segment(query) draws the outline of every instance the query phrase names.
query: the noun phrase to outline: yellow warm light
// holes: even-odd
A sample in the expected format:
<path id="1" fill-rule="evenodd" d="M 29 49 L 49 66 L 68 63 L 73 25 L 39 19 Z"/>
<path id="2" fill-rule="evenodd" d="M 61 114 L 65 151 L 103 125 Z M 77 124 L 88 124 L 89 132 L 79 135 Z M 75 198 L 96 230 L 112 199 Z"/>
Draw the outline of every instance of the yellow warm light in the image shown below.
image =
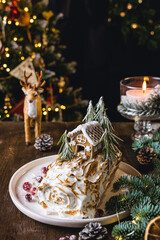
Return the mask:
<path id="1" fill-rule="evenodd" d="M 21 56 L 21 60 L 24 60 L 26 58 L 23 56 Z"/>
<path id="2" fill-rule="evenodd" d="M 38 18 L 37 17 L 35 14 L 33 17 L 34 20 Z"/>
<path id="3" fill-rule="evenodd" d="M 129 10 L 133 8 L 131 7 L 133 7 L 131 3 L 128 3 L 127 8 Z"/>
<path id="4" fill-rule="evenodd" d="M 30 19 L 30 23 L 33 23 L 35 21 L 32 19 Z"/>
<path id="5" fill-rule="evenodd" d="M 138 24 L 134 23 L 133 24 L 132 22 L 131 27 L 134 29 L 138 28 Z"/>
<path id="6" fill-rule="evenodd" d="M 136 221 L 140 220 L 140 217 L 138 215 L 136 218 Z"/>
<path id="7" fill-rule="evenodd" d="M 6 0 L 2 0 L 2 3 L 6 3 Z"/>
<path id="8" fill-rule="evenodd" d="M 9 48 L 7 47 L 6 46 L 5 51 L 9 51 Z"/>
<path id="9" fill-rule="evenodd" d="M 12 22 L 11 20 L 8 20 L 8 21 L 9 26 Z"/>
<path id="10" fill-rule="evenodd" d="M 6 68 L 6 71 L 9 72 L 10 72 L 10 68 Z"/>
<path id="11" fill-rule="evenodd" d="M 13 107 L 10 105 L 9 108 L 10 109 Z"/>
<path id="12" fill-rule="evenodd" d="M 108 18 L 107 21 L 110 22 L 111 22 L 111 18 Z"/>
<path id="13" fill-rule="evenodd" d="M 25 12 L 28 12 L 29 10 L 28 6 L 27 8 L 26 6 L 24 9 Z"/>
<path id="14" fill-rule="evenodd" d="M 62 105 L 60 106 L 62 110 L 65 110 L 66 108 L 66 106 Z"/>
<path id="15" fill-rule="evenodd" d="M 58 112 L 59 110 L 59 108 L 57 106 L 55 109 L 55 112 Z"/>
<path id="16" fill-rule="evenodd" d="M 6 114 L 6 117 L 9 118 L 10 116 L 10 114 Z"/>
<path id="17" fill-rule="evenodd" d="M 154 35 L 154 31 L 151 31 L 150 34 L 151 35 L 153 36 Z"/>
<path id="18" fill-rule="evenodd" d="M 4 112 L 5 114 L 8 113 L 8 110 L 5 110 Z"/>
<path id="19" fill-rule="evenodd" d="M 43 115 L 47 115 L 47 111 L 45 111 L 44 110 Z"/>
<path id="20" fill-rule="evenodd" d="M 19 26 L 19 22 L 18 21 L 14 23 L 16 24 L 14 25 Z"/>
<path id="21" fill-rule="evenodd" d="M 36 45 L 39 47 L 43 46 L 42 45 L 40 42 Z"/>
<path id="22" fill-rule="evenodd" d="M 8 53 L 6 53 L 6 57 L 9 57 L 11 55 Z"/>
<path id="23" fill-rule="evenodd" d="M 121 17 L 125 17 L 126 13 L 124 12 L 120 12 L 120 15 Z"/>
<path id="24" fill-rule="evenodd" d="M 17 37 L 14 37 L 13 40 L 16 41 L 18 40 Z"/>
<path id="25" fill-rule="evenodd" d="M 48 111 L 51 111 L 52 110 L 51 107 L 48 107 Z"/>
<path id="26" fill-rule="evenodd" d="M 3 67 L 6 68 L 7 66 L 7 64 L 3 64 Z"/>
<path id="27" fill-rule="evenodd" d="M 42 111 L 45 111 L 47 109 L 43 108 L 42 107 Z"/>
<path id="28" fill-rule="evenodd" d="M 7 109 L 7 106 L 5 104 L 4 109 Z"/>

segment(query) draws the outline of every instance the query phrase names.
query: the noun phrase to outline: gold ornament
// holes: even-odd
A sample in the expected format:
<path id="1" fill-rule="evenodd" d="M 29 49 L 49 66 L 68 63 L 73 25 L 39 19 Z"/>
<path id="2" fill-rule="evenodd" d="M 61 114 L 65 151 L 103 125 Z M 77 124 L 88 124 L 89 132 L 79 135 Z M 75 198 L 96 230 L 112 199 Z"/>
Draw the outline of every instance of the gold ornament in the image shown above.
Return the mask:
<path id="1" fill-rule="evenodd" d="M 43 10 L 42 15 L 47 21 L 54 15 L 53 11 L 49 10 L 51 11 L 44 11 Z"/>

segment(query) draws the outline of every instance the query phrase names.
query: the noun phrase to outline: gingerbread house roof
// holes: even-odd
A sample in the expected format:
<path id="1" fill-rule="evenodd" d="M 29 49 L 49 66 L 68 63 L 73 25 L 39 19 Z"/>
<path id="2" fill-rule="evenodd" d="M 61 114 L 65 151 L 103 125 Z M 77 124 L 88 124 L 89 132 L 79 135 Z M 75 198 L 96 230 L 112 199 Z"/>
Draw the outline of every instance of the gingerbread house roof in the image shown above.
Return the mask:
<path id="1" fill-rule="evenodd" d="M 68 132 L 68 137 L 70 138 L 74 138 L 74 137 L 82 132 L 83 134 L 91 145 L 96 146 L 99 142 L 104 132 L 104 131 L 100 124 L 98 124 L 100 123 L 96 121 L 93 121 L 83 124 L 80 125 L 73 130 L 74 131 Z"/>

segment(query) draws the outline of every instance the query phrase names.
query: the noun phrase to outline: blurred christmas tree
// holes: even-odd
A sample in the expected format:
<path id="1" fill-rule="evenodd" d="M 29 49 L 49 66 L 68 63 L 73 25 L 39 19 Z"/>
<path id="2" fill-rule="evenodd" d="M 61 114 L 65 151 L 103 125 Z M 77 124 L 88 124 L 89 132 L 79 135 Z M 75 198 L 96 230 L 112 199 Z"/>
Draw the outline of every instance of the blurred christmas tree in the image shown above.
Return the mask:
<path id="1" fill-rule="evenodd" d="M 141 46 L 145 46 L 149 49 L 151 50 L 155 50 L 159 48 L 160 40 L 160 23 L 159 10 L 160 4 L 159 6 L 159 1 L 143 0 L 109 0 L 108 11 L 108 17 L 107 21 L 109 25 L 116 26 L 120 29 L 123 35 L 125 42 L 129 41 L 134 36 L 134 40 Z"/>
<path id="2" fill-rule="evenodd" d="M 43 107 L 42 109 L 44 118 L 50 120 L 59 118 L 61 120 L 81 120 L 81 109 L 86 106 L 87 102 L 82 100 L 81 93 L 81 89 L 75 90 L 71 87 L 68 88 L 69 82 L 68 75 L 75 73 L 76 62 L 67 62 L 62 53 L 67 46 L 62 45 L 60 40 L 60 31 L 57 26 L 62 22 L 63 14 L 61 13 L 56 16 L 52 11 L 47 9 L 47 5 L 42 1 L 35 4 L 32 4 L 31 0 L 0 0 L 0 69 L 1 67 L 0 76 L 0 93 L 1 91 L 0 105 L 1 119 L 7 116 L 4 112 L 5 106 L 4 99 L 7 94 L 12 101 L 12 105 L 16 105 L 21 100 L 23 95 L 18 80 L 10 75 L 10 72 L 23 62 L 25 62 L 29 57 L 36 71 L 42 70 L 44 78 L 47 82 L 46 86 L 46 90 L 43 95 Z M 71 109 L 74 108 L 74 115 L 70 115 Z M 15 111 L 11 110 L 12 114 Z"/>

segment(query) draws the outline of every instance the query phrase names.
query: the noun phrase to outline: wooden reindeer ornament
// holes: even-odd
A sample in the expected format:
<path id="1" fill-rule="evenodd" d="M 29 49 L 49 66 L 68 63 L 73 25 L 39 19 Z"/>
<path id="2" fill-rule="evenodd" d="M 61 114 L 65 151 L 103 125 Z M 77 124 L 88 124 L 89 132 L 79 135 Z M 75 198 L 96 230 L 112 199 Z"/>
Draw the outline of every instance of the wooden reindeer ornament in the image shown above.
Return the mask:
<path id="1" fill-rule="evenodd" d="M 41 100 L 40 93 L 44 92 L 42 91 L 44 90 L 40 88 L 43 87 L 45 83 L 45 81 L 41 82 L 43 74 L 41 70 L 40 75 L 36 72 L 37 77 L 38 79 L 38 83 L 32 87 L 31 86 L 31 85 L 27 83 L 28 79 L 31 77 L 32 73 L 27 76 L 25 70 L 23 74 L 24 79 L 24 83 L 22 82 L 20 82 L 20 83 L 22 87 L 22 91 L 23 91 L 25 95 L 24 104 L 24 110 L 23 108 L 24 113 L 24 117 L 25 137 L 25 141 L 27 146 L 31 144 L 31 140 L 30 125 L 32 120 L 35 120 L 35 138 L 37 138 L 41 133 L 41 121 L 42 117 Z"/>

